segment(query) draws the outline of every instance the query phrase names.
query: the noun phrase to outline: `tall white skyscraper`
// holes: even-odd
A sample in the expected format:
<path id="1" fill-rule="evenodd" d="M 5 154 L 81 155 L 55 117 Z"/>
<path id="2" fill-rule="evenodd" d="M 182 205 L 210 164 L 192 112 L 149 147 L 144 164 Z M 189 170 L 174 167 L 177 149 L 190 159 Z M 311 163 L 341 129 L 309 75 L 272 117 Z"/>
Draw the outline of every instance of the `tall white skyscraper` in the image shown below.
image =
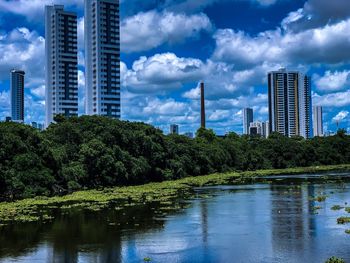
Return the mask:
<path id="1" fill-rule="evenodd" d="M 249 108 L 244 108 L 243 111 L 243 134 L 247 135 L 250 134 L 250 125 L 253 121 L 253 109 Z"/>
<path id="2" fill-rule="evenodd" d="M 85 0 L 85 50 L 86 100 L 85 109 L 87 115 L 96 115 L 107 116 L 113 118 L 120 118 L 121 111 L 120 92 L 120 27 L 119 4 L 119 0 Z"/>
<path id="3" fill-rule="evenodd" d="M 281 69 L 278 71 L 270 72 L 268 75 L 268 86 L 269 108 L 269 116 L 270 132 L 278 132 L 286 136 L 301 136 L 305 138 L 309 138 L 312 137 L 312 118 L 311 111 L 312 107 L 311 96 L 311 87 L 310 78 L 296 71 L 288 71 L 285 69 Z"/>
<path id="4" fill-rule="evenodd" d="M 64 6 L 61 5 L 45 6 L 45 27 L 46 49 L 46 126 L 53 122 L 54 115 L 61 114 L 67 117 L 78 116 L 78 70 L 77 66 L 78 62 L 77 53 L 77 17 L 76 13 L 68 12 L 64 10 Z"/>
<path id="5" fill-rule="evenodd" d="M 20 122 L 24 122 L 24 80 L 25 72 L 20 70 L 12 70 L 11 73 L 11 115 L 12 121 Z"/>
<path id="6" fill-rule="evenodd" d="M 313 107 L 313 124 L 314 136 L 318 136 L 320 137 L 324 136 L 323 125 L 323 108 L 320 106 L 317 106 Z"/>

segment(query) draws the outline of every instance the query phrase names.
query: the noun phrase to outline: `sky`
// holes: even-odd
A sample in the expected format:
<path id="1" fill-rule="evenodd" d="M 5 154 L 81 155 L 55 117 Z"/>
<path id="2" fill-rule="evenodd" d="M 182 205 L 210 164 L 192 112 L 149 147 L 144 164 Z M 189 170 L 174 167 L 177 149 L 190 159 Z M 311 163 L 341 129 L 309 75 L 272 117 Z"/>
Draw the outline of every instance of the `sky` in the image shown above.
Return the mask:
<path id="1" fill-rule="evenodd" d="M 311 76 L 313 105 L 324 106 L 324 129 L 335 132 L 337 121 L 341 128 L 349 129 L 350 120 L 350 0 L 146 0 L 121 0 L 121 47 L 122 119 L 149 123 L 167 132 L 171 123 L 179 124 L 180 133 L 195 132 L 200 124 L 200 107 L 198 83 L 202 80 L 206 83 L 206 102 L 207 126 L 220 135 L 231 131 L 242 133 L 242 108 L 253 107 L 255 121 L 264 121 L 268 120 L 267 72 L 284 67 L 291 70 L 298 70 Z M 79 113 L 84 114 L 84 19 L 83 0 L 0 0 L 0 120 L 10 115 L 9 77 L 11 68 L 26 70 L 25 97 L 25 120 L 28 124 L 33 121 L 44 122 L 45 110 L 45 62 L 44 5 L 49 4 L 64 4 L 66 10 L 78 12 L 79 78 Z"/>

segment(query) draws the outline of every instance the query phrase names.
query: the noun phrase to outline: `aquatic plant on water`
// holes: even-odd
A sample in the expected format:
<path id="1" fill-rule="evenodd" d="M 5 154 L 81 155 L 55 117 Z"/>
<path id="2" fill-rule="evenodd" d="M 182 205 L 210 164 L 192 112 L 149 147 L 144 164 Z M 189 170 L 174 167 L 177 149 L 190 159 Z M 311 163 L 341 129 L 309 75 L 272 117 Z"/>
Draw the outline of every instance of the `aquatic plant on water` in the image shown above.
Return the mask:
<path id="1" fill-rule="evenodd" d="M 343 209 L 345 207 L 343 207 L 339 205 L 335 205 L 330 209 L 336 211 Z"/>
<path id="2" fill-rule="evenodd" d="M 345 224 L 350 223 L 350 217 L 341 217 L 337 219 L 337 223 L 340 224 Z"/>
<path id="3" fill-rule="evenodd" d="M 332 257 L 325 262 L 326 263 L 345 263 L 344 259 L 339 258 L 332 256 L 334 257 Z"/>

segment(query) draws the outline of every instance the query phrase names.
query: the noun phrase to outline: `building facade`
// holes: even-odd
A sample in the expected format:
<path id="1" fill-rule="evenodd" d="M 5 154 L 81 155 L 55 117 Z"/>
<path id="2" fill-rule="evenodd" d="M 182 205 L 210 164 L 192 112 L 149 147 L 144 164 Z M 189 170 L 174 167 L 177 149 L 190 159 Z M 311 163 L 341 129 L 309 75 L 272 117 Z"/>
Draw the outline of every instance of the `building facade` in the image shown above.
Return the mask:
<path id="1" fill-rule="evenodd" d="M 177 134 L 178 136 L 179 132 L 179 126 L 177 124 L 174 124 L 170 125 L 170 134 Z"/>
<path id="2" fill-rule="evenodd" d="M 10 83 L 11 89 L 11 120 L 17 122 L 24 122 L 24 84 L 25 72 L 20 70 L 15 70 L 15 69 L 11 71 L 11 85 Z"/>
<path id="3" fill-rule="evenodd" d="M 269 121 L 267 121 L 263 123 L 263 127 L 264 137 L 267 138 L 270 136 L 270 128 Z"/>
<path id="4" fill-rule="evenodd" d="M 77 35 L 77 17 L 76 13 L 68 12 L 64 10 L 64 6 L 60 5 L 45 6 L 45 27 L 46 49 L 46 126 L 53 122 L 55 115 L 61 114 L 67 117 L 78 116 L 78 70 Z"/>
<path id="5" fill-rule="evenodd" d="M 244 108 L 243 111 L 243 134 L 245 135 L 249 135 L 250 133 L 250 125 L 253 121 L 253 109 L 249 108 Z"/>
<path id="6" fill-rule="evenodd" d="M 251 122 L 249 128 L 249 135 L 260 135 L 261 137 L 268 138 L 269 134 L 268 129 L 269 131 L 269 126 L 268 122 L 263 122 L 257 121 L 259 122 Z"/>
<path id="7" fill-rule="evenodd" d="M 120 82 L 120 27 L 119 4 L 119 0 L 85 0 L 85 59 L 86 93 L 85 110 L 87 115 L 99 115 L 119 119 L 121 115 Z"/>
<path id="8" fill-rule="evenodd" d="M 268 90 L 269 112 L 269 132 L 278 132 L 286 136 L 292 137 L 293 136 L 301 136 L 305 138 L 312 138 L 312 118 L 311 111 L 312 107 L 311 96 L 311 85 L 310 78 L 296 71 L 288 71 L 285 69 L 279 69 L 281 70 L 268 73 Z"/>
<path id="9" fill-rule="evenodd" d="M 324 136 L 323 125 L 323 108 L 320 106 L 317 106 L 313 107 L 313 126 L 314 136 L 316 136 L 320 137 Z"/>

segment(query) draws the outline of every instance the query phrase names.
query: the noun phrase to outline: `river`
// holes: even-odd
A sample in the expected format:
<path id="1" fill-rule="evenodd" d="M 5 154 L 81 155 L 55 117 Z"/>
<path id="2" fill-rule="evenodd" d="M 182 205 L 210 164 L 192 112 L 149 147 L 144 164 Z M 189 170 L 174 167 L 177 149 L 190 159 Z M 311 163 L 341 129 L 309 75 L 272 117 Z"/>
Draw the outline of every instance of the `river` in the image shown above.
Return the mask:
<path id="1" fill-rule="evenodd" d="M 350 235 L 345 233 L 345 229 L 350 229 L 350 225 L 337 225 L 337 218 L 341 216 L 350 216 L 344 209 L 332 210 L 333 205 L 350 206 L 350 184 L 345 175 L 342 180 L 334 181 L 306 180 L 308 176 L 296 176 L 291 179 L 281 176 L 269 183 L 258 183 L 249 185 L 206 187 L 195 189 L 195 195 L 190 199 L 180 201 L 182 208 L 170 212 L 155 205 L 130 208 L 126 211 L 111 209 L 102 212 L 72 211 L 58 215 L 52 223 L 19 224 L 0 228 L 0 262 L 142 262 L 146 261 L 163 263 L 182 262 L 194 263 L 199 262 L 227 263 L 231 262 L 254 263 L 292 263 L 297 262 L 320 263 L 334 255 L 350 262 Z M 327 196 L 326 200 L 322 202 L 315 201 L 312 197 Z"/>

